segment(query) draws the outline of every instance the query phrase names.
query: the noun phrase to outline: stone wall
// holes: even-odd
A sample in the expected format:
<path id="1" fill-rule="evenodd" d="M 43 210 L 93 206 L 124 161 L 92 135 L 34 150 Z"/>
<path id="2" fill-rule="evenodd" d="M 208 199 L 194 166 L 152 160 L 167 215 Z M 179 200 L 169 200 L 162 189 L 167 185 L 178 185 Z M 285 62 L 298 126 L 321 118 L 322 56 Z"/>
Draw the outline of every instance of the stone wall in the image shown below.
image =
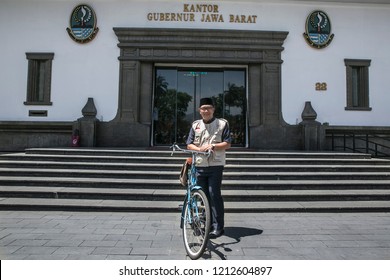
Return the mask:
<path id="1" fill-rule="evenodd" d="M 0 124 L 0 151 L 20 151 L 27 148 L 40 147 L 67 147 L 71 146 L 71 139 L 73 130 L 73 122 L 28 122 L 6 121 L 2 121 Z"/>

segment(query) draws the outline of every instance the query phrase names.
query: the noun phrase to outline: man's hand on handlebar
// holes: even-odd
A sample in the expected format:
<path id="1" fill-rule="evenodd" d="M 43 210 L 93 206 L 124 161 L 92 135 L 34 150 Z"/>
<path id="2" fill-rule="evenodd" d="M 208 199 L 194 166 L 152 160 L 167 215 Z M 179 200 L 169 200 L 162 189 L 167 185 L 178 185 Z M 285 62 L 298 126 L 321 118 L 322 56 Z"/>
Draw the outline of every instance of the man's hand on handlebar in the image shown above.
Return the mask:
<path id="1" fill-rule="evenodd" d="M 204 152 L 210 152 L 208 151 L 212 152 L 214 147 L 212 146 L 214 145 L 208 144 L 204 145 L 199 148 L 199 151 Z"/>
<path id="2" fill-rule="evenodd" d="M 173 144 L 170 148 L 172 151 L 172 156 L 175 151 L 179 151 L 183 152 L 188 153 L 202 154 L 207 156 L 208 157 L 212 154 L 213 148 L 213 146 L 212 145 L 208 145 L 202 146 L 199 150 L 185 149 L 180 148 L 177 144 Z"/>

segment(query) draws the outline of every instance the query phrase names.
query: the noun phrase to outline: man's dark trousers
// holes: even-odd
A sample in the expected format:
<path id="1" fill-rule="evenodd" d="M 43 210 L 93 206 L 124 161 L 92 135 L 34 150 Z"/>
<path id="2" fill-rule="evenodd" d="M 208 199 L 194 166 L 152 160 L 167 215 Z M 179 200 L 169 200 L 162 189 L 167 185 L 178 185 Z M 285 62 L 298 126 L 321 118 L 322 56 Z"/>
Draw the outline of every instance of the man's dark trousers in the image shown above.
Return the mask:
<path id="1" fill-rule="evenodd" d="M 224 166 L 211 166 L 209 167 L 197 167 L 197 181 L 198 185 L 202 187 L 208 197 L 210 204 L 211 208 L 212 216 L 211 230 L 222 230 L 224 227 L 224 204 L 223 199 L 221 193 L 221 185 Z"/>

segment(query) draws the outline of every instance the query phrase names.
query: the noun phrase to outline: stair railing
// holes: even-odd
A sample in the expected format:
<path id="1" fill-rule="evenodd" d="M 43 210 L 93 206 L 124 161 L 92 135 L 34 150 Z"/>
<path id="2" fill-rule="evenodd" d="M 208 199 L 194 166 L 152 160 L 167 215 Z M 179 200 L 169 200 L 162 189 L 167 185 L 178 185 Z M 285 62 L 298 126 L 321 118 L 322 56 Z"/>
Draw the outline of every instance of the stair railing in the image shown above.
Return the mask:
<path id="1" fill-rule="evenodd" d="M 378 134 L 360 132 L 336 131 L 329 131 L 326 136 L 331 138 L 331 147 L 332 151 L 342 150 L 345 151 L 350 151 L 356 153 L 363 153 L 370 154 L 375 157 L 379 157 L 390 158 L 390 135 Z"/>

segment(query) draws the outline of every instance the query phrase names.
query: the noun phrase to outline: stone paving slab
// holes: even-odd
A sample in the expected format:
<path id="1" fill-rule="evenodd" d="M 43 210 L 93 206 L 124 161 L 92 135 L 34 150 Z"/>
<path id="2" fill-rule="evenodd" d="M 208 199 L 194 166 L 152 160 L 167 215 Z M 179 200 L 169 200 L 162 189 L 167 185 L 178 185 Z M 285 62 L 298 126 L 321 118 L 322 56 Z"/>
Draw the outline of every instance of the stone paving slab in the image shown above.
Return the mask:
<path id="1" fill-rule="evenodd" d="M 37 259 L 48 260 L 102 260 L 106 259 L 113 260 L 183 260 L 187 259 L 182 241 L 182 234 L 179 227 L 180 213 L 128 213 L 88 212 L 0 211 L 0 259 L 5 260 Z M 381 212 L 377 213 L 226 213 L 225 236 L 211 240 L 202 259 L 253 260 L 259 259 L 280 260 L 390 260 L 390 213 Z"/>

